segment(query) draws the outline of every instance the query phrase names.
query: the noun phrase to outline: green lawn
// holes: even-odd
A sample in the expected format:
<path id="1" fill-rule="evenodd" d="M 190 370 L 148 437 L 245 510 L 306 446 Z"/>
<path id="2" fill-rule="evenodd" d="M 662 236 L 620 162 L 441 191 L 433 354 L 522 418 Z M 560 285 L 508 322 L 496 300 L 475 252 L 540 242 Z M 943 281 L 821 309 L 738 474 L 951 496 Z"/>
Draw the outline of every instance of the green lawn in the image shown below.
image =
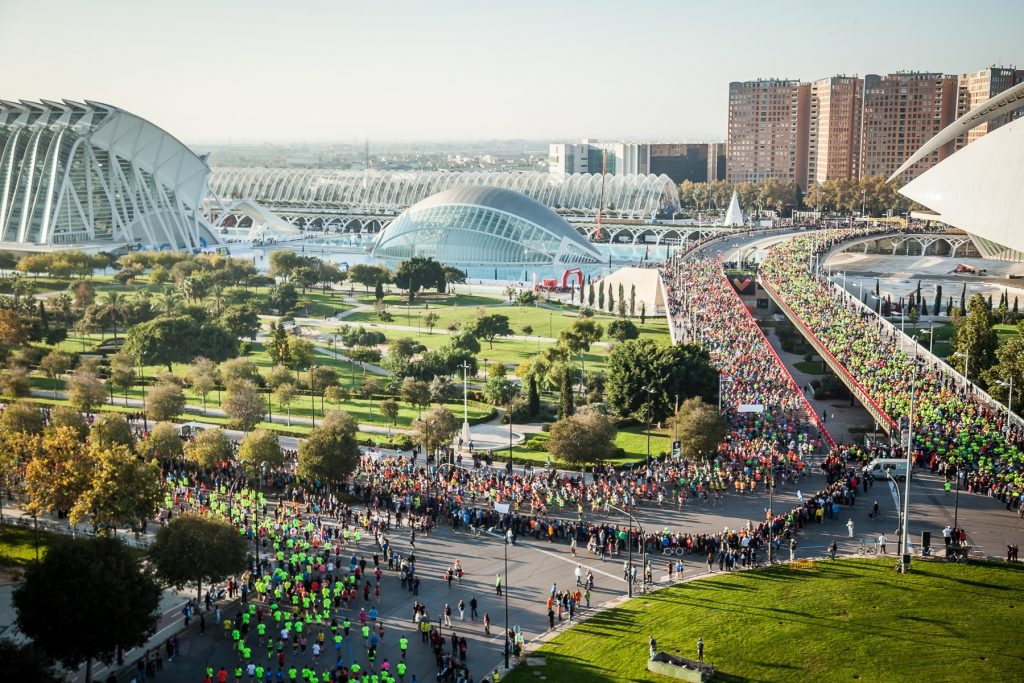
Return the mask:
<path id="1" fill-rule="evenodd" d="M 836 562 L 821 561 L 809 568 L 795 569 L 785 566 L 764 570 L 724 574 L 664 589 L 601 613 L 567 631 L 528 655 L 546 658 L 545 666 L 521 666 L 501 680 L 513 683 L 541 680 L 592 683 L 665 680 L 646 671 L 648 637 L 653 634 L 662 650 L 694 658 L 697 638 L 705 640 L 705 660 L 717 667 L 716 681 L 950 681 L 954 680 L 997 681 L 1020 680 L 1024 661 L 1019 642 L 1020 595 L 1024 587 L 1024 566 L 995 563 L 952 564 L 916 560 L 911 574 L 904 576 L 892 572 L 893 560 L 848 559 Z"/>
<path id="2" fill-rule="evenodd" d="M 794 367 L 798 370 L 804 373 L 814 375 L 824 374 L 821 360 L 815 360 L 809 361 L 803 360 L 794 363 Z"/>
<path id="3" fill-rule="evenodd" d="M 36 559 L 34 529 L 4 525 L 0 526 L 0 566 L 7 567 L 25 567 Z M 44 556 L 48 547 L 59 535 L 40 530 L 39 535 L 39 553 L 40 559 Z"/>
<path id="4" fill-rule="evenodd" d="M 933 354 L 945 360 L 953 351 L 953 343 L 954 329 L 951 323 L 933 326 L 935 337 L 932 347 Z M 999 345 L 1004 344 L 1011 339 L 1019 336 L 1019 331 L 1016 325 L 1004 324 L 996 324 L 993 328 L 996 332 Z M 923 348 L 929 348 L 928 327 L 923 327 L 906 327 L 905 331 L 908 336 L 917 335 Z"/>
<path id="5" fill-rule="evenodd" d="M 647 451 L 647 439 L 646 432 L 642 426 L 632 426 L 619 430 L 615 442 L 616 446 L 623 448 L 625 456 L 621 458 L 614 458 L 610 462 L 615 465 L 623 465 L 642 462 L 646 459 Z M 671 447 L 671 437 L 667 431 L 654 429 L 651 433 L 650 442 L 650 451 L 652 456 L 656 457 L 664 452 L 668 452 Z M 545 463 L 551 455 L 548 451 L 537 451 L 531 450 L 522 445 L 518 445 L 513 448 L 513 456 L 516 461 L 526 461 L 540 463 Z M 545 442 L 548 437 L 547 433 L 543 432 L 527 436 Z M 496 452 L 500 459 L 502 453 L 508 453 L 507 448 Z"/>

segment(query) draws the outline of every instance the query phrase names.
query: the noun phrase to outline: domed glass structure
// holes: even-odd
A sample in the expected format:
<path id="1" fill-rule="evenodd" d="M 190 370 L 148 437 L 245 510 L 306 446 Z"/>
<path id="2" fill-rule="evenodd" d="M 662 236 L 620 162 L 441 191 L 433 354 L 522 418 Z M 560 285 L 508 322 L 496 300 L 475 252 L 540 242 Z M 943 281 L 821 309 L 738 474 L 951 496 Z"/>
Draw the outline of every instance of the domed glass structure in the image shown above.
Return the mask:
<path id="1" fill-rule="evenodd" d="M 599 263 L 601 254 L 550 208 L 520 193 L 507 189 L 485 186 L 462 186 L 449 189 L 426 198 L 407 209 L 380 234 L 373 247 L 373 255 L 382 259 L 402 260 L 417 256 L 434 258 L 442 263 L 462 267 L 514 267 L 571 266 Z"/>

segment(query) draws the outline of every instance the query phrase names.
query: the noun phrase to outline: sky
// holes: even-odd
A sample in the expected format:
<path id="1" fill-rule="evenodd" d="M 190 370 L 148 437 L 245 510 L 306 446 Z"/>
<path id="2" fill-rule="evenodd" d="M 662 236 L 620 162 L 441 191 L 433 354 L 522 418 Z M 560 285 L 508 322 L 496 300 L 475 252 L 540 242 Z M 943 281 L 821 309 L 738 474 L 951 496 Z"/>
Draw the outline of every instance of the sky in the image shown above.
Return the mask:
<path id="1" fill-rule="evenodd" d="M 1024 21 L 1022 0 L 976 0 L 968 4 L 939 0 L 838 1 L 738 0 L 709 2 L 646 0 L 522 0 L 500 3 L 483 0 L 168 0 L 0 0 L 0 43 L 4 52 L 0 99 L 100 100 L 134 112 L 189 143 L 350 142 L 370 140 L 573 140 L 580 137 L 677 141 L 725 139 L 728 82 L 768 77 L 814 79 L 832 75 L 921 70 L 962 73 L 996 64 L 1024 66 L 1024 45 L 1018 32 Z"/>

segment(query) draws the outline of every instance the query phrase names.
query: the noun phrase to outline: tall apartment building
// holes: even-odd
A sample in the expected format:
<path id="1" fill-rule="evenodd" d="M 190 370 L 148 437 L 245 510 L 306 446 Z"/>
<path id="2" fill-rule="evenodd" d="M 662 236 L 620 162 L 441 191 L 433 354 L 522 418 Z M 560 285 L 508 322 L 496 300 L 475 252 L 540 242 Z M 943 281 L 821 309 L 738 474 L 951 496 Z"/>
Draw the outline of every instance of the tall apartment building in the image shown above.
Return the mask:
<path id="1" fill-rule="evenodd" d="M 982 70 L 960 75 L 957 108 L 957 117 L 964 115 L 975 107 L 1015 85 L 1024 82 L 1024 69 L 991 66 Z M 997 118 L 973 128 L 957 141 L 957 148 L 974 141 L 1008 122 L 1024 115 L 1024 109 L 1020 109 L 1009 114 Z"/>
<path id="2" fill-rule="evenodd" d="M 773 178 L 795 181 L 800 187 L 806 188 L 810 85 L 796 80 L 777 80 L 773 79 L 729 83 L 729 103 L 726 180 L 732 183 L 761 181 Z"/>
<path id="3" fill-rule="evenodd" d="M 933 73 L 911 72 L 899 72 L 885 76 L 868 75 L 864 78 L 859 175 L 863 177 L 872 176 L 890 176 L 909 157 L 928 140 L 957 118 L 958 80 L 956 76 Z M 915 177 L 954 152 L 954 143 L 950 143 L 916 164 L 904 174 L 908 180 Z"/>
<path id="4" fill-rule="evenodd" d="M 585 144 L 559 143 L 549 145 L 549 173 L 553 175 L 587 173 L 589 168 L 589 146 Z"/>
<path id="5" fill-rule="evenodd" d="M 835 179 L 846 179 L 856 176 L 859 166 L 861 115 L 861 101 L 863 80 L 857 77 L 836 76 L 813 81 L 810 85 L 809 105 L 807 183 L 821 183 Z"/>

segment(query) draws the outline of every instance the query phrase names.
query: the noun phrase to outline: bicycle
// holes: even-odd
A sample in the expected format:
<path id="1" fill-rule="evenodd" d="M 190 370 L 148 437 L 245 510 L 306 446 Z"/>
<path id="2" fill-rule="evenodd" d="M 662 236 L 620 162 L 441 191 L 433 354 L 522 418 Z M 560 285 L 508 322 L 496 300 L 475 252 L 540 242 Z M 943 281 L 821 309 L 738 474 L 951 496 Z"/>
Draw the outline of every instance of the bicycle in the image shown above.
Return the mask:
<path id="1" fill-rule="evenodd" d="M 858 555 L 864 556 L 865 555 L 874 555 L 879 551 L 874 543 L 867 542 L 862 540 L 857 550 Z"/>

